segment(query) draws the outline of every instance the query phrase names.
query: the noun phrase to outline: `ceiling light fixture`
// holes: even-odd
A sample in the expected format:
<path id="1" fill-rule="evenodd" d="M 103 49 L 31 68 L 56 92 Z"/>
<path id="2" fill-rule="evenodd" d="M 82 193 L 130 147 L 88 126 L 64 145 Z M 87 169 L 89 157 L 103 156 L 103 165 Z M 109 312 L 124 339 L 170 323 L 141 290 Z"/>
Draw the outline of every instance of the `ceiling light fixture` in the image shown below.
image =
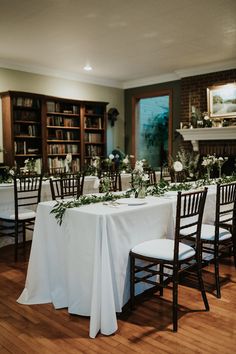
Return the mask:
<path id="1" fill-rule="evenodd" d="M 83 69 L 86 71 L 91 71 L 92 69 L 92 67 L 88 64 L 86 64 Z"/>

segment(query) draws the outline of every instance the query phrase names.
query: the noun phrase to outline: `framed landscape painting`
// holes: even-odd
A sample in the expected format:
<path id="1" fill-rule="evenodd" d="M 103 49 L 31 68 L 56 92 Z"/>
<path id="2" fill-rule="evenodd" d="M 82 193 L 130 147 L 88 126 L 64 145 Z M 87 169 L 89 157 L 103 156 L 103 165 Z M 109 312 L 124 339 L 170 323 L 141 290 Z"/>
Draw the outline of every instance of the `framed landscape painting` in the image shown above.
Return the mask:
<path id="1" fill-rule="evenodd" d="M 219 118 L 236 117 L 236 83 L 231 83 L 233 84 L 228 84 L 209 87 L 207 91 L 208 113 L 210 118 Z"/>

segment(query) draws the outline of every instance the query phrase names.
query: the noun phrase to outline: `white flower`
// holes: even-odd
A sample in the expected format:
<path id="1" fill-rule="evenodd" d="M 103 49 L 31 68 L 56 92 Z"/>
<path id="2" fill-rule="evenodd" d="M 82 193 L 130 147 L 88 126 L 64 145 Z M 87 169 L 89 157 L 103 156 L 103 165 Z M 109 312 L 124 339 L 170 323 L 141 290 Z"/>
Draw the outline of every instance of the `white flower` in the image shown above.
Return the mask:
<path id="1" fill-rule="evenodd" d="M 67 153 L 66 158 L 67 163 L 71 163 L 72 161 L 72 154 L 71 153 Z"/>
<path id="2" fill-rule="evenodd" d="M 173 165 L 174 170 L 175 172 L 179 172 L 183 170 L 183 164 L 179 161 L 175 161 Z"/>
<path id="3" fill-rule="evenodd" d="M 10 175 L 14 176 L 15 174 L 14 170 L 12 169 L 10 169 L 9 172 Z"/>
<path id="4" fill-rule="evenodd" d="M 127 154 L 126 156 L 123 160 L 123 163 L 127 165 L 129 163 L 129 159 Z"/>
<path id="5" fill-rule="evenodd" d="M 148 174 L 144 174 L 142 177 L 143 182 L 144 181 L 148 181 L 149 179 L 149 178 Z"/>
<path id="6" fill-rule="evenodd" d="M 114 159 L 114 155 L 112 154 L 110 154 L 109 157 L 110 160 L 113 160 Z"/>
<path id="7" fill-rule="evenodd" d="M 29 159 L 27 159 L 23 162 L 26 164 L 29 163 Z"/>
<path id="8" fill-rule="evenodd" d="M 143 161 L 136 161 L 135 166 L 135 171 L 138 173 L 142 173 L 143 171 Z"/>

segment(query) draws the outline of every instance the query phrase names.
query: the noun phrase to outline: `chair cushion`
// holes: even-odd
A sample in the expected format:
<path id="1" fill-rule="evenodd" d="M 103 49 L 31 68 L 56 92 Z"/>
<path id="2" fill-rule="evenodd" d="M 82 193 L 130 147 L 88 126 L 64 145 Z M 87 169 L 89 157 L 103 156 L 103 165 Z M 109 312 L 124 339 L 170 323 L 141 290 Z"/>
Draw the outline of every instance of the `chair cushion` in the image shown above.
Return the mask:
<path id="1" fill-rule="evenodd" d="M 18 216 L 19 220 L 24 220 L 28 219 L 35 218 L 36 214 L 35 212 L 29 209 L 23 209 L 23 208 L 19 210 L 19 212 Z M 4 210 L 0 211 L 0 218 L 2 218 L 10 220 L 15 220 L 15 211 L 11 209 L 12 210 Z"/>
<path id="2" fill-rule="evenodd" d="M 165 239 L 154 239 L 156 240 L 152 240 L 144 242 L 140 244 L 139 244 L 132 249 L 132 252 L 143 256 L 160 259 L 165 260 L 172 261 L 174 257 L 174 242 L 173 240 Z M 185 244 L 181 243 L 179 245 L 179 260 L 184 260 L 191 257 L 195 255 L 195 250 L 191 247 Z"/>
<path id="3" fill-rule="evenodd" d="M 214 225 L 206 224 L 202 224 L 201 235 L 201 239 L 204 240 L 210 241 L 214 241 L 215 235 L 215 227 Z M 230 238 L 232 236 L 230 232 L 226 229 L 222 228 L 219 228 L 219 241 L 223 241 Z M 187 235 L 197 229 L 195 228 L 197 227 L 192 227 L 185 229 L 181 230 L 181 234 L 183 235 Z M 194 239 L 197 236 L 193 236 Z"/>

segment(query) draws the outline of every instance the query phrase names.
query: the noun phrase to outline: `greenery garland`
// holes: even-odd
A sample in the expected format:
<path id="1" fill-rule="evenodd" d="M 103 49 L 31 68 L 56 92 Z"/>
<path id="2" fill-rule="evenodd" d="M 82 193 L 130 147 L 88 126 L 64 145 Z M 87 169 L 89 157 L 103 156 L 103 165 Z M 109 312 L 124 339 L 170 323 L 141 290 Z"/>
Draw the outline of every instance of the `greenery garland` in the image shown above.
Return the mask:
<path id="1" fill-rule="evenodd" d="M 108 192 L 104 195 L 83 195 L 76 199 L 68 201 L 63 200 L 57 201 L 50 213 L 55 215 L 55 217 L 59 225 L 61 225 L 63 220 L 63 217 L 65 213 L 66 209 L 78 207 L 85 205 L 87 205 L 102 202 L 108 202 L 117 200 L 117 199 L 130 197 L 130 192 L 122 193 L 124 194 L 115 195 L 109 192 Z"/>
<path id="2" fill-rule="evenodd" d="M 115 195 L 109 192 L 104 195 L 84 195 L 76 199 L 68 201 L 64 200 L 57 201 L 51 212 L 53 214 L 55 214 L 55 218 L 60 226 L 62 223 L 63 219 L 66 209 L 71 208 L 79 207 L 85 205 L 97 203 L 102 202 L 111 202 L 121 198 L 129 198 L 134 195 L 135 189 L 131 189 L 122 194 Z M 157 196 L 157 197 L 163 195 L 169 191 L 187 191 L 191 189 L 193 190 L 204 186 L 211 185 L 229 183 L 236 181 L 236 173 L 231 176 L 226 176 L 219 179 L 204 179 L 195 181 L 192 183 L 187 182 L 179 183 L 174 184 L 167 181 L 162 180 L 154 186 L 147 187 L 146 195 Z"/>

